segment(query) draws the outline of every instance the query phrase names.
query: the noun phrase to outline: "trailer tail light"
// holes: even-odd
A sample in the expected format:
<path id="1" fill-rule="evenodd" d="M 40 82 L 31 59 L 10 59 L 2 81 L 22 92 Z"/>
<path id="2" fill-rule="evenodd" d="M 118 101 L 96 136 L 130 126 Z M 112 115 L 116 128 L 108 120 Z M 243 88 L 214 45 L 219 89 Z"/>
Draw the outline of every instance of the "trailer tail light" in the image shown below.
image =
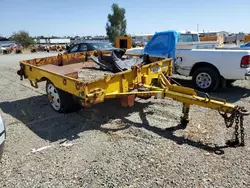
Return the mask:
<path id="1" fill-rule="evenodd" d="M 250 55 L 249 55 L 242 57 L 241 62 L 241 66 L 240 64 L 241 68 L 246 68 L 250 67 Z"/>

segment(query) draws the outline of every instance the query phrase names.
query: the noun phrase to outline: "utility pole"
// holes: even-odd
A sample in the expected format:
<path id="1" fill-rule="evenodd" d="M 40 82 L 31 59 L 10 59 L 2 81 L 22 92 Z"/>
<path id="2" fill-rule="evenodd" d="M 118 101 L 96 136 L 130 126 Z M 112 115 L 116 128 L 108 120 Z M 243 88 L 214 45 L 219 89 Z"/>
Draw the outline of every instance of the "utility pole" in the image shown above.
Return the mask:
<path id="1" fill-rule="evenodd" d="M 199 32 L 199 24 L 197 24 L 197 32 Z"/>

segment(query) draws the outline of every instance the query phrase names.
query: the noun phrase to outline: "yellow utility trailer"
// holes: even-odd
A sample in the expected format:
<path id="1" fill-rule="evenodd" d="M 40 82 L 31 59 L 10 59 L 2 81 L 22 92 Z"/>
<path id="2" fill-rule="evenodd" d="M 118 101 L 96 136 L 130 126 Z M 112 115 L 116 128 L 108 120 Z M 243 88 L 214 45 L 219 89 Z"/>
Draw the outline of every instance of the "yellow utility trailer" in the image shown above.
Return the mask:
<path id="1" fill-rule="evenodd" d="M 116 98 L 121 99 L 121 105 L 129 107 L 133 107 L 135 98 L 142 98 L 146 99 L 153 97 L 159 99 L 170 98 L 183 103 L 181 122 L 186 126 L 189 121 L 189 109 L 191 105 L 196 105 L 217 110 L 223 117 L 228 127 L 232 127 L 232 123 L 236 118 L 235 139 L 234 143 L 244 145 L 244 141 L 243 116 L 250 114 L 242 107 L 239 107 L 229 103 L 222 99 L 216 99 L 206 94 L 201 96 L 193 89 L 176 85 L 171 83 L 172 67 L 173 62 L 172 59 L 149 58 L 152 62 L 146 62 L 144 58 L 142 63 L 135 66 L 132 66 L 130 70 L 104 75 L 100 78 L 87 81 L 83 81 L 80 77 L 79 71 L 85 70 L 98 69 L 96 62 L 94 61 L 94 57 L 98 57 L 101 60 L 107 62 L 110 60 L 111 52 L 95 52 L 90 53 L 60 54 L 58 56 L 20 61 L 20 70 L 17 72 L 20 77 L 28 79 L 33 87 L 37 88 L 39 82 L 47 81 L 46 89 L 49 101 L 53 109 L 58 112 L 66 112 L 74 107 L 77 100 L 83 107 L 88 107 L 94 104 L 100 103 L 107 99 Z M 238 125 L 240 128 L 242 137 L 240 143 L 238 137 Z M 123 55 L 122 58 L 127 59 Z"/>

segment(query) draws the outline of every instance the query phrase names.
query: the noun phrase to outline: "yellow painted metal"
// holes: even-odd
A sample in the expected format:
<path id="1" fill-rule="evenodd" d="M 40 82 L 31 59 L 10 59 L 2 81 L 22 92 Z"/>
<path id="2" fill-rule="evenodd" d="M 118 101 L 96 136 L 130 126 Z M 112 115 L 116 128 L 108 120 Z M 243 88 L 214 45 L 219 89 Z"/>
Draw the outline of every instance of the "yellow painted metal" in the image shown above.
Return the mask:
<path id="1" fill-rule="evenodd" d="M 28 79 L 35 83 L 37 83 L 46 80 L 50 80 L 56 87 L 65 91 L 72 94 L 82 98 L 85 102 L 92 103 L 96 103 L 104 101 L 105 94 L 114 93 L 124 93 L 136 89 L 138 83 L 150 85 L 153 78 L 157 78 L 160 71 L 169 72 L 169 69 L 172 65 L 172 59 L 166 59 L 164 60 L 140 67 L 133 67 L 132 70 L 126 71 L 112 75 L 108 75 L 102 79 L 96 80 L 86 83 L 81 80 L 58 74 L 57 72 L 52 72 L 45 69 L 40 66 L 36 66 L 32 63 L 30 64 L 31 61 L 22 61 L 20 65 L 24 65 L 24 69 L 25 75 Z M 100 90 L 104 92 L 99 92 Z M 98 97 L 96 96 L 98 92 Z M 66 85 L 64 84 L 66 81 Z"/>
<path id="2" fill-rule="evenodd" d="M 205 36 L 203 37 L 199 37 L 200 39 L 200 41 L 217 41 L 218 40 L 217 36 Z"/>
<path id="3" fill-rule="evenodd" d="M 116 48 L 119 48 L 128 49 L 132 48 L 132 37 L 128 36 L 118 36 L 120 37 L 116 37 L 116 45 L 115 43 Z"/>
<path id="4" fill-rule="evenodd" d="M 230 113 L 234 109 L 235 105 L 230 103 L 224 102 L 219 101 L 203 97 L 201 97 L 194 95 L 183 94 L 175 91 L 167 90 L 165 94 L 166 97 L 171 98 L 173 99 L 187 104 L 200 106 L 213 109 L 218 111 Z"/>
<path id="5" fill-rule="evenodd" d="M 148 35 L 148 40 L 150 40 L 151 39 L 153 35 Z"/>
<path id="6" fill-rule="evenodd" d="M 120 36 L 116 38 L 116 45 L 115 43 L 116 48 L 123 48 L 128 49 L 132 48 L 132 43 L 133 39 L 132 36 Z M 146 34 L 147 40 L 148 41 L 149 41 L 153 35 L 149 35 L 151 34 L 147 35 Z M 142 46 L 144 46 L 143 44 Z"/>
<path id="7" fill-rule="evenodd" d="M 249 42 L 250 40 L 250 35 L 245 35 L 244 38 L 244 43 Z"/>
<path id="8" fill-rule="evenodd" d="M 36 86 L 37 83 L 42 81 L 49 80 L 58 88 L 81 98 L 83 107 L 102 102 L 106 99 L 115 98 L 119 98 L 126 95 L 135 95 L 138 97 L 148 97 L 153 96 L 162 99 L 166 97 L 182 102 L 186 110 L 191 105 L 196 105 L 230 113 L 234 109 L 235 105 L 221 101 L 198 96 L 194 89 L 178 86 L 170 83 L 166 76 L 170 76 L 172 73 L 172 59 L 164 59 L 150 64 L 139 67 L 134 67 L 130 70 L 115 74 L 106 76 L 103 78 L 86 83 L 79 79 L 77 79 L 54 72 L 49 71 L 39 66 L 35 65 L 34 61 L 21 61 L 20 65 L 24 67 L 24 77 L 29 79 Z M 51 59 L 41 60 L 39 62 L 43 61 L 45 64 L 54 62 L 52 61 L 58 58 L 52 57 Z M 67 57 L 63 56 L 64 61 L 76 61 L 79 60 L 68 56 Z M 162 87 L 157 87 L 153 85 L 153 80 L 157 80 Z M 79 58 L 84 59 L 86 54 L 82 54 Z M 141 91 L 140 88 L 143 88 L 147 90 Z"/>

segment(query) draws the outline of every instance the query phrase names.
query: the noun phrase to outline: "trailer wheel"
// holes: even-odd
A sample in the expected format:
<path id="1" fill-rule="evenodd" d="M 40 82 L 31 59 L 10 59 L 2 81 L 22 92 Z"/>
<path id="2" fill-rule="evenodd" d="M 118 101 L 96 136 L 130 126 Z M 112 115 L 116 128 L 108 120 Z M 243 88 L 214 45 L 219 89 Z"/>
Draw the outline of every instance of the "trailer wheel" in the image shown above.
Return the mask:
<path id="1" fill-rule="evenodd" d="M 49 101 L 50 104 L 53 109 L 54 110 L 59 113 L 67 113 L 75 111 L 79 110 L 80 104 L 75 101 L 77 100 L 74 100 L 73 95 L 64 91 L 60 89 L 55 87 L 55 86 L 51 81 L 47 81 L 46 86 L 46 91 Z"/>
<path id="2" fill-rule="evenodd" d="M 195 87 L 199 90 L 206 92 L 211 92 L 217 89 L 220 83 L 220 78 L 219 74 L 216 70 L 211 67 L 201 67 L 194 71 L 192 78 L 192 81 Z"/>

